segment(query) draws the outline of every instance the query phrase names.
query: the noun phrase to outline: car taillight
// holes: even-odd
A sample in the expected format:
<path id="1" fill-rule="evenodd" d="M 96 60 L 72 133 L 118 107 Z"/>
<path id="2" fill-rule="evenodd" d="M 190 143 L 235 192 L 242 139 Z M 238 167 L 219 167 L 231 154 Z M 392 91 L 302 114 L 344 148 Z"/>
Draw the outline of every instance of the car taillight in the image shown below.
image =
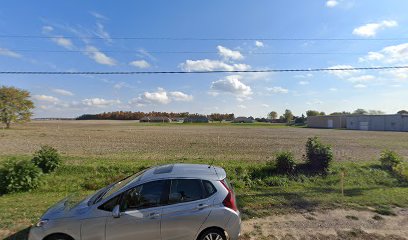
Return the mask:
<path id="1" fill-rule="evenodd" d="M 228 186 L 224 181 L 223 179 L 221 182 L 228 192 L 227 196 L 226 197 L 223 201 L 223 205 L 226 207 L 231 209 L 235 211 L 238 211 L 235 198 L 234 193 Z"/>

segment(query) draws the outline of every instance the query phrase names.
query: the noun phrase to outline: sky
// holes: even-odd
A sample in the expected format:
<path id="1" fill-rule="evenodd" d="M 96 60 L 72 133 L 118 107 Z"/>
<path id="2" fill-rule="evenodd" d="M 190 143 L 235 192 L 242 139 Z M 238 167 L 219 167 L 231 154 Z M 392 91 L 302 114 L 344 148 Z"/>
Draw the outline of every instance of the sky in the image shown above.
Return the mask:
<path id="1" fill-rule="evenodd" d="M 198 1 L 194 0 L 86 1 L 73 0 L 67 1 L 2 1 L 0 12 L 0 71 L 188 71 L 289 69 L 340 68 L 408 65 L 408 0 L 383 1 L 361 0 L 260 0 L 256 1 L 218 0 Z M 387 113 L 395 113 L 402 109 L 408 109 L 408 70 L 393 70 L 338 71 L 328 72 L 244 73 L 117 75 L 0 75 L 0 85 L 12 86 L 28 90 L 36 106 L 34 117 L 74 117 L 87 113 L 98 113 L 110 111 L 165 111 L 199 113 L 234 113 L 238 116 L 266 117 L 269 111 L 277 111 L 280 115 L 288 108 L 297 116 L 310 109 L 327 112 L 352 111 L 358 108 L 381 110 Z"/>

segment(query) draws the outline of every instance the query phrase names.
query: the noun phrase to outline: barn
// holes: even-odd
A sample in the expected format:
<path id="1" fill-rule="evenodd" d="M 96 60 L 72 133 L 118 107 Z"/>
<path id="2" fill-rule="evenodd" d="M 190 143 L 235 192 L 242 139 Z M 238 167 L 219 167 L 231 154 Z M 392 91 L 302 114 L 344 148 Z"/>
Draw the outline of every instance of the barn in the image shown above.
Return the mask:
<path id="1" fill-rule="evenodd" d="M 345 115 L 329 115 L 327 116 L 311 116 L 307 118 L 307 126 L 313 128 L 333 128 L 335 129 L 346 128 L 346 120 L 347 116 Z"/>
<path id="2" fill-rule="evenodd" d="M 184 123 L 209 123 L 209 119 L 205 116 L 190 116 L 192 117 L 188 117 L 184 119 Z"/>
<path id="3" fill-rule="evenodd" d="M 347 129 L 357 130 L 376 131 L 408 131 L 408 115 L 404 114 L 394 114 L 392 115 L 351 115 L 347 116 Z"/>
<path id="4" fill-rule="evenodd" d="M 144 117 L 140 119 L 140 122 L 145 122 L 160 123 L 171 122 L 171 119 L 167 117 L 162 117 L 159 116 L 155 117 Z"/>

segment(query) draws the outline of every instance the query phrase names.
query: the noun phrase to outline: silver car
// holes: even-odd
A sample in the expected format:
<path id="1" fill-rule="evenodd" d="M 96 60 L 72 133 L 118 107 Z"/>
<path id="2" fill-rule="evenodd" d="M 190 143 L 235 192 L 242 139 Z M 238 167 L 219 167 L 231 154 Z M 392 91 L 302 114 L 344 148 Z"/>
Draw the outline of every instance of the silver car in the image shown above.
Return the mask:
<path id="1" fill-rule="evenodd" d="M 239 236 L 241 223 L 240 214 L 237 208 L 234 193 L 226 178 L 226 172 L 221 168 L 207 165 L 185 164 L 174 164 L 155 167 L 135 174 L 100 190 L 82 201 L 74 202 L 68 198 L 63 200 L 47 210 L 38 223 L 30 229 L 29 240 L 54 240 L 58 239 L 67 240 L 77 239 L 88 240 L 127 240 L 131 239 L 148 240 L 237 240 Z"/>

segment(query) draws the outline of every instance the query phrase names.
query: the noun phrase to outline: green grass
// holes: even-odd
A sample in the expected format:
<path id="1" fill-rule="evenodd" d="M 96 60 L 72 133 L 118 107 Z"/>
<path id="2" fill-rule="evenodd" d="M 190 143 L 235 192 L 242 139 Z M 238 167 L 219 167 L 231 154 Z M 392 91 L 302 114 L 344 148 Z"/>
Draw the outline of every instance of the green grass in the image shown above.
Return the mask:
<path id="1" fill-rule="evenodd" d="M 268 166 L 263 163 L 254 164 L 246 161 L 226 162 L 215 160 L 214 164 L 225 168 L 235 187 L 239 206 L 243 213 L 244 218 L 269 215 L 274 213 L 295 211 L 300 209 L 313 211 L 318 209 L 341 208 L 355 208 L 360 209 L 370 207 L 375 208 L 378 214 L 391 215 L 390 206 L 408 207 L 408 184 L 394 175 L 382 169 L 374 162 L 355 163 L 349 162 L 335 162 L 327 176 L 308 176 L 304 175 L 290 176 L 264 176 L 261 170 Z M 75 193 L 85 196 L 117 179 L 150 166 L 158 164 L 181 162 L 204 163 L 209 163 L 209 161 L 199 160 L 178 159 L 152 162 L 151 160 L 139 161 L 131 161 L 127 160 L 114 162 L 104 158 L 91 158 L 93 159 L 64 157 L 64 165 L 55 172 L 44 176 L 42 186 L 32 192 L 8 194 L 0 196 L 0 229 L 6 229 L 12 231 L 17 231 L 25 228 L 36 221 L 48 207 L 70 194 Z M 345 171 L 344 188 L 344 197 L 341 193 L 340 178 L 340 171 Z M 19 156 L 19 158 L 30 158 L 27 156 Z M 1 162 L 7 157 L 0 157 Z"/>

